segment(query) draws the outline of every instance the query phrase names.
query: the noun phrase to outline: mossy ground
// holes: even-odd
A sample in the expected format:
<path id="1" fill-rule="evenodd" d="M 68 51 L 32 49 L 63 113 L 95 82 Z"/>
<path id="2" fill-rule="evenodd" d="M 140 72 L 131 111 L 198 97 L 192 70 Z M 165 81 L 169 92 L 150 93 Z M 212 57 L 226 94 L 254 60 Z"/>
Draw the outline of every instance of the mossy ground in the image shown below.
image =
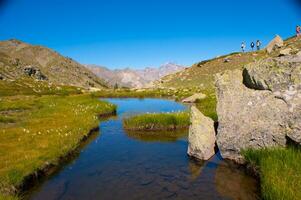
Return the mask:
<path id="1" fill-rule="evenodd" d="M 265 200 L 297 200 L 301 199 L 301 153 L 300 149 L 289 147 L 291 148 L 276 148 L 272 149 L 252 150 L 247 150 L 243 153 L 246 159 L 253 167 L 259 171 L 261 190 L 262 198 Z"/>

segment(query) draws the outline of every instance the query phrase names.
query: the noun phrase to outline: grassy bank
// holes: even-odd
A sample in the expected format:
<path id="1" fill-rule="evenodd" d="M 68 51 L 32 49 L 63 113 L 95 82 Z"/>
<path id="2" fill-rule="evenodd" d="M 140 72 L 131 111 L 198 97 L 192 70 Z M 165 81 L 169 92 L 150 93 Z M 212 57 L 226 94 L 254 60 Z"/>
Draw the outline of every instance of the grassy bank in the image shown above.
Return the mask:
<path id="1" fill-rule="evenodd" d="M 0 199 L 3 199 L 5 194 L 14 194 L 22 184 L 25 178 L 48 165 L 56 165 L 60 158 L 65 156 L 71 151 L 77 148 L 81 140 L 88 135 L 91 129 L 97 127 L 99 123 L 98 116 L 112 113 L 116 110 L 115 106 L 105 102 L 102 102 L 87 95 L 79 95 L 75 96 L 44 96 L 40 97 L 34 96 L 19 96 L 1 97 L 0 106 L 0 195 Z"/>
<path id="2" fill-rule="evenodd" d="M 251 150 L 244 151 L 244 155 L 246 159 L 254 168 L 258 170 L 260 178 L 261 190 L 263 200 L 297 200 L 301 199 L 301 152 L 299 149 L 291 148 L 284 149 L 280 148 L 275 149 Z"/>
<path id="3" fill-rule="evenodd" d="M 109 98 L 171 98 L 176 100 L 180 100 L 184 98 L 192 95 L 197 92 L 195 89 L 181 89 L 177 90 L 169 89 L 136 89 L 138 90 L 132 89 L 133 90 L 127 89 L 119 89 L 115 90 L 104 90 L 97 92 L 93 93 L 92 95 L 96 97 Z"/>
<path id="4" fill-rule="evenodd" d="M 123 121 L 123 125 L 126 130 L 141 131 L 155 131 L 172 130 L 176 130 L 185 129 L 189 127 L 190 123 L 189 117 L 189 113 L 187 112 L 179 112 L 175 113 L 161 113 L 143 114 L 130 117 L 124 119 Z"/>

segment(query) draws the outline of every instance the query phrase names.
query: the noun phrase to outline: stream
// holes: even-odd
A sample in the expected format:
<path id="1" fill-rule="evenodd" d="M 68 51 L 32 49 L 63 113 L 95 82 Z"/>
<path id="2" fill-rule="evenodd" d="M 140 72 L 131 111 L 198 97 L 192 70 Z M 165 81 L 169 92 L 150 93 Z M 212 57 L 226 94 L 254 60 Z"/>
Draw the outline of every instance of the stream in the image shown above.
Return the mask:
<path id="1" fill-rule="evenodd" d="M 90 140 L 85 143 L 77 156 L 60 168 L 57 172 L 43 180 L 27 194 L 26 198 L 34 200 L 92 200 L 96 199 L 107 200 L 165 199 L 187 199 L 191 200 L 200 199 L 250 200 L 257 199 L 258 191 L 258 184 L 255 179 L 245 174 L 242 168 L 222 160 L 218 153 L 207 162 L 194 160 L 187 156 L 187 137 L 188 131 L 183 131 L 165 136 L 154 134 L 147 135 L 136 133 L 126 132 L 122 126 L 122 118 L 132 114 L 151 112 L 167 112 L 182 111 L 188 108 L 184 105 L 170 100 L 154 99 L 142 99 L 130 98 L 128 99 L 103 99 L 118 106 L 117 116 L 100 123 L 99 133 L 95 133 Z"/>

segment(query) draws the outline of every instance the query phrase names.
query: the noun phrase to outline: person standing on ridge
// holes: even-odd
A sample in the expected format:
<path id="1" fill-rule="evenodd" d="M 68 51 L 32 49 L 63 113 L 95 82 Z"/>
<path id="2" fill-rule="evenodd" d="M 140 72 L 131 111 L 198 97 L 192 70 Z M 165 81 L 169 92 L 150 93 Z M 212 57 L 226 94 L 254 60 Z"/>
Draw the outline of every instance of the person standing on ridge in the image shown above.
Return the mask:
<path id="1" fill-rule="evenodd" d="M 244 42 L 242 42 L 241 47 L 243 54 L 245 52 L 245 48 L 246 46 Z"/>
<path id="2" fill-rule="evenodd" d="M 255 45 L 254 42 L 251 42 L 251 46 L 250 44 L 252 51 L 253 51 Z"/>
<path id="3" fill-rule="evenodd" d="M 300 25 L 297 25 L 296 28 L 296 35 L 297 37 L 301 36 L 301 29 Z"/>
<path id="4" fill-rule="evenodd" d="M 259 40 L 257 40 L 256 43 L 257 50 L 260 50 L 261 45 L 261 41 Z"/>

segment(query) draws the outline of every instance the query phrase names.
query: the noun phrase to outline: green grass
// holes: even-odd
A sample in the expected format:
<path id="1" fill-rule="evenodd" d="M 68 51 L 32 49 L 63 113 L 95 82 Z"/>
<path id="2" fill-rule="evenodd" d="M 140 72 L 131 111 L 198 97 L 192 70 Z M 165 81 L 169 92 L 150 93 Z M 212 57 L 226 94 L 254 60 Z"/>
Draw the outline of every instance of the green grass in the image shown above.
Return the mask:
<path id="1" fill-rule="evenodd" d="M 30 175 L 39 169 L 43 169 L 49 163 L 56 165 L 60 159 L 78 147 L 82 139 L 89 133 L 91 129 L 97 127 L 99 123 L 98 115 L 113 113 L 117 107 L 106 102 L 102 102 L 88 95 L 77 95 L 73 96 L 44 96 L 40 97 L 34 96 L 24 96 L 2 97 L 0 107 L 0 115 L 2 120 L 0 121 L 0 193 L 3 198 L 4 194 L 9 194 L 6 188 L 17 187 L 22 184 L 25 177 Z M 12 121 L 3 120 L 9 118 L 15 119 Z"/>
<path id="2" fill-rule="evenodd" d="M 260 180 L 262 197 L 265 200 L 297 200 L 301 199 L 301 152 L 299 149 L 291 148 L 276 148 L 274 149 L 250 150 L 243 151 L 243 153 L 247 162 L 252 166 L 259 171 Z"/>
<path id="3" fill-rule="evenodd" d="M 106 98 L 170 98 L 174 99 L 179 100 L 192 95 L 198 91 L 193 90 L 189 90 L 185 89 L 181 90 L 182 89 L 177 90 L 159 89 L 153 89 L 137 90 L 131 89 L 133 90 L 127 89 L 119 89 L 115 90 L 104 90 L 97 92 L 91 94 L 92 96 Z"/>
<path id="4" fill-rule="evenodd" d="M 218 118 L 216 110 L 216 106 L 217 102 L 216 96 L 214 92 L 204 91 L 202 92 L 208 96 L 204 99 L 199 100 L 199 98 L 196 102 L 196 107 L 206 116 L 211 118 L 212 120 L 217 121 L 218 121 Z"/>
<path id="5" fill-rule="evenodd" d="M 150 113 L 138 115 L 130 117 L 124 118 L 123 123 L 123 125 L 126 130 L 143 131 L 154 131 L 171 130 L 175 130 L 184 129 L 188 128 L 190 124 L 189 113 L 187 112 L 178 112 L 176 113 Z"/>
<path id="6" fill-rule="evenodd" d="M 21 95 L 65 95 L 76 94 L 80 94 L 82 93 L 80 89 L 80 88 L 75 87 L 71 86 L 60 86 L 54 85 L 44 81 L 36 81 L 30 78 L 23 78 L 13 81 L 4 80 L 0 80 L 0 97 L 8 96 Z"/>

